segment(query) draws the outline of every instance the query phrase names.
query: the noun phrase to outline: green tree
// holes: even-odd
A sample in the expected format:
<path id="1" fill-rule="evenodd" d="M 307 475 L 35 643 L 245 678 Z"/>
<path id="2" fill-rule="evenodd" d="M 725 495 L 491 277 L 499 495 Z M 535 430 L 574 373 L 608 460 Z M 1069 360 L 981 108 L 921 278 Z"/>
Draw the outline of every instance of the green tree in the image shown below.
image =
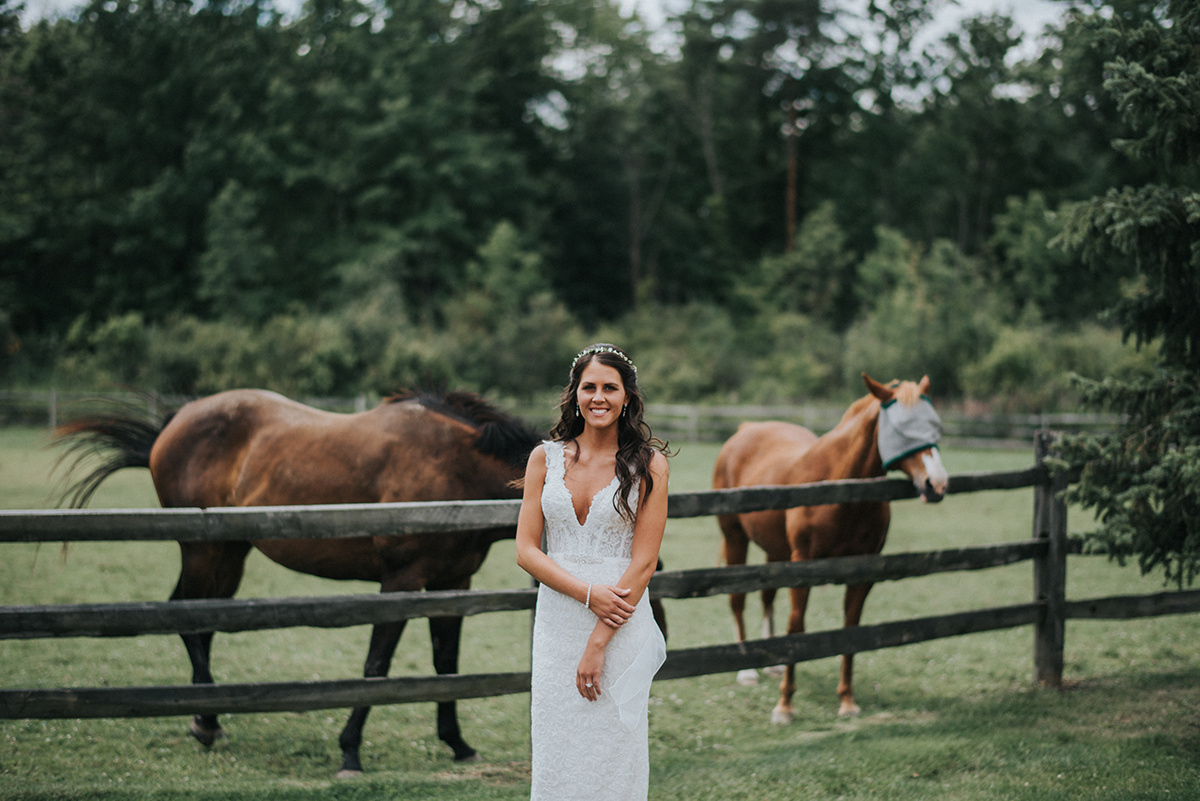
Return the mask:
<path id="1" fill-rule="evenodd" d="M 522 248 L 519 232 L 511 223 L 499 223 L 467 269 L 467 288 L 445 305 L 447 361 L 454 366 L 456 381 L 484 392 L 497 392 L 511 397 L 527 396 L 539 389 L 561 382 L 562 365 L 570 359 L 583 335 L 567 309 L 553 294 L 538 255 Z"/>
<path id="2" fill-rule="evenodd" d="M 1071 437 L 1062 444 L 1065 464 L 1082 470 L 1079 482 L 1067 492 L 1067 498 L 1097 512 L 1099 528 L 1087 536 L 1091 545 L 1119 559 L 1136 556 L 1143 573 L 1161 568 L 1167 581 L 1190 585 L 1200 567 L 1200 72 L 1200 5 L 1174 0 L 1164 5 L 1146 4 L 1152 14 L 1090 14 L 1079 18 L 1076 31 L 1114 54 L 1106 66 L 1105 88 L 1111 93 L 1131 133 L 1116 145 L 1131 157 L 1145 161 L 1158 173 L 1158 180 L 1141 186 L 1115 188 L 1075 207 L 1065 223 L 1062 241 L 1079 250 L 1088 264 L 1104 270 L 1120 264 L 1130 275 L 1124 296 L 1110 311 L 1126 336 L 1142 346 L 1153 343 L 1160 346 L 1159 370 L 1152 376 L 1125 381 L 1114 377 L 1081 382 L 1085 401 L 1124 414 L 1126 421 L 1114 435 Z"/>
<path id="3" fill-rule="evenodd" d="M 272 279 L 272 267 L 279 263 L 275 250 L 267 241 L 258 219 L 259 201 L 255 194 L 231 180 L 210 205 L 207 221 L 207 249 L 200 256 L 198 267 L 200 284 L 197 290 L 198 297 L 209 304 L 213 317 L 231 317 L 258 322 L 271 308 L 270 294 L 282 282 Z"/>
<path id="4" fill-rule="evenodd" d="M 956 396 L 962 393 L 961 374 L 964 367 L 974 362 L 990 348 L 996 331 L 994 304 L 978 274 L 978 260 L 963 254 L 953 243 L 937 240 L 926 253 L 911 244 L 905 248 L 885 239 L 883 250 L 867 257 L 883 274 L 902 276 L 892 291 L 877 299 L 871 311 L 860 318 L 847 332 L 843 360 L 844 384 L 853 387 L 861 372 L 867 372 L 880 381 L 893 378 L 916 379 L 928 373 L 938 396 Z M 886 256 L 897 260 L 886 270 L 881 263 Z"/>
<path id="5" fill-rule="evenodd" d="M 799 313 L 821 320 L 837 330 L 844 330 L 852 320 L 851 314 L 845 313 L 846 303 L 840 302 L 845 295 L 853 293 L 853 266 L 856 255 L 848 250 L 845 234 L 837 223 L 835 205 L 829 200 L 805 216 L 796 235 L 794 246 L 782 255 L 765 257 L 760 263 L 757 278 L 762 307 L 768 310 Z"/>

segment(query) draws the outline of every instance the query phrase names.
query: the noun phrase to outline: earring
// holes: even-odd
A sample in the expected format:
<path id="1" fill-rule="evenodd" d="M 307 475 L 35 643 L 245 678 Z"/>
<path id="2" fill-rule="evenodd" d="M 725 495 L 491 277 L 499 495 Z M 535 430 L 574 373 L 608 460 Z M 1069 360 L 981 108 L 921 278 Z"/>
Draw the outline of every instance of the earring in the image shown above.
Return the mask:
<path id="1" fill-rule="evenodd" d="M 621 415 L 622 417 L 626 415 L 627 410 L 628 406 L 628 403 L 627 403 L 623 405 L 623 407 Z"/>
<path id="2" fill-rule="evenodd" d="M 576 407 L 576 415 L 575 415 L 577 418 L 581 416 L 581 412 L 579 404 L 577 402 Z"/>

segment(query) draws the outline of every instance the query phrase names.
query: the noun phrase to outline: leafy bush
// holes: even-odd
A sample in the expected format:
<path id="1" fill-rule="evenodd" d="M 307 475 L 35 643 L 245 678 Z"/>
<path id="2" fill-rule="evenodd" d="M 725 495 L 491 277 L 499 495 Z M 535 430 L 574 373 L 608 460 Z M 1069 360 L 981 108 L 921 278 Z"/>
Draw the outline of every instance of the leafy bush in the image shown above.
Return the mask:
<path id="1" fill-rule="evenodd" d="M 614 342 L 627 349 L 639 367 L 643 389 L 652 401 L 694 402 L 707 399 L 724 399 L 737 392 L 749 373 L 749 366 L 739 345 L 738 332 L 729 314 L 721 308 L 705 304 L 694 303 L 683 306 L 667 306 L 644 304 L 615 323 L 602 327 L 594 339 Z"/>
<path id="2" fill-rule="evenodd" d="M 1046 324 L 1029 324 L 1019 327 L 1005 327 L 1000 330 L 990 351 L 976 362 L 963 368 L 963 389 L 970 397 L 990 403 L 995 410 L 1008 412 L 1027 411 L 1033 412 L 1072 409 L 1078 407 L 1078 392 L 1072 381 L 1071 375 L 1130 377 L 1153 370 L 1154 357 L 1150 349 L 1139 351 L 1122 343 L 1119 332 L 1092 324 L 1072 331 Z"/>
<path id="3" fill-rule="evenodd" d="M 788 313 L 771 317 L 764 327 L 763 354 L 753 360 L 751 373 L 738 393 L 749 400 L 767 403 L 783 403 L 813 398 L 826 398 L 836 395 L 842 372 L 842 338 L 808 316 Z"/>
<path id="4" fill-rule="evenodd" d="M 140 312 L 130 312 L 123 315 L 114 316 L 93 327 L 86 315 L 76 319 L 69 330 L 64 342 L 63 353 L 57 364 L 57 376 L 68 386 L 100 386 L 114 384 L 137 384 L 143 380 L 149 341 L 143 316 Z"/>
<path id="5" fill-rule="evenodd" d="M 260 327 L 231 322 L 205 322 L 192 317 L 177 318 L 155 331 L 150 341 L 147 380 L 160 391 L 187 394 L 207 394 L 236 387 L 262 387 L 293 396 L 327 395 L 346 391 L 351 385 L 356 364 L 350 335 L 336 318 L 295 314 L 273 316 Z"/>
<path id="6" fill-rule="evenodd" d="M 565 368 L 585 337 L 573 315 L 552 291 L 538 255 L 522 248 L 518 230 L 507 222 L 496 226 L 486 244 L 479 249 L 478 260 L 467 265 L 468 285 L 463 292 L 443 305 L 444 330 L 431 336 L 435 351 L 440 353 L 451 383 L 488 394 L 495 393 L 511 397 L 527 397 L 545 387 L 560 385 L 564 380 Z"/>
<path id="7" fill-rule="evenodd" d="M 881 381 L 897 378 L 915 379 L 928 374 L 936 394 L 953 397 L 961 392 L 960 371 L 992 346 L 995 325 L 991 299 L 977 274 L 974 261 L 964 256 L 950 242 L 938 241 L 922 258 L 912 259 L 894 289 L 879 300 L 874 309 L 852 326 L 846 335 L 843 375 L 847 385 L 857 384 L 859 373 L 864 372 Z"/>

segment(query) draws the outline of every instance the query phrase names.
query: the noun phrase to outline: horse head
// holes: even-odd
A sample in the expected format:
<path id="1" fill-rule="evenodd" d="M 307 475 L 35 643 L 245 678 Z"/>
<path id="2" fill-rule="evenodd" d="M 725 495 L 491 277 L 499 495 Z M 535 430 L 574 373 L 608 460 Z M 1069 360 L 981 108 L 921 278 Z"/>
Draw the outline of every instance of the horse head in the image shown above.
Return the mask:
<path id="1" fill-rule="evenodd" d="M 942 462 L 937 444 L 942 434 L 942 423 L 927 394 L 930 382 L 926 375 L 919 382 L 905 381 L 882 385 L 863 373 L 863 379 L 870 393 L 881 402 L 877 429 L 877 443 L 884 470 L 899 469 L 909 476 L 924 502 L 938 502 L 945 496 L 949 479 Z"/>

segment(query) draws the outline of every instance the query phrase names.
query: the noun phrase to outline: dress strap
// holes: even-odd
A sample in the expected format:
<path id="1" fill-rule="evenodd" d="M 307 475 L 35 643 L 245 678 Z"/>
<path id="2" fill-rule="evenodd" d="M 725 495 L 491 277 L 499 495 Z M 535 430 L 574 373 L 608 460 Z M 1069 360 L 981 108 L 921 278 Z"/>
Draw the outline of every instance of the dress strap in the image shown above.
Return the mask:
<path id="1" fill-rule="evenodd" d="M 560 441 L 547 440 L 543 442 L 546 459 L 548 477 L 553 477 L 561 479 L 565 479 L 565 456 L 564 452 L 565 448 L 564 443 Z"/>

